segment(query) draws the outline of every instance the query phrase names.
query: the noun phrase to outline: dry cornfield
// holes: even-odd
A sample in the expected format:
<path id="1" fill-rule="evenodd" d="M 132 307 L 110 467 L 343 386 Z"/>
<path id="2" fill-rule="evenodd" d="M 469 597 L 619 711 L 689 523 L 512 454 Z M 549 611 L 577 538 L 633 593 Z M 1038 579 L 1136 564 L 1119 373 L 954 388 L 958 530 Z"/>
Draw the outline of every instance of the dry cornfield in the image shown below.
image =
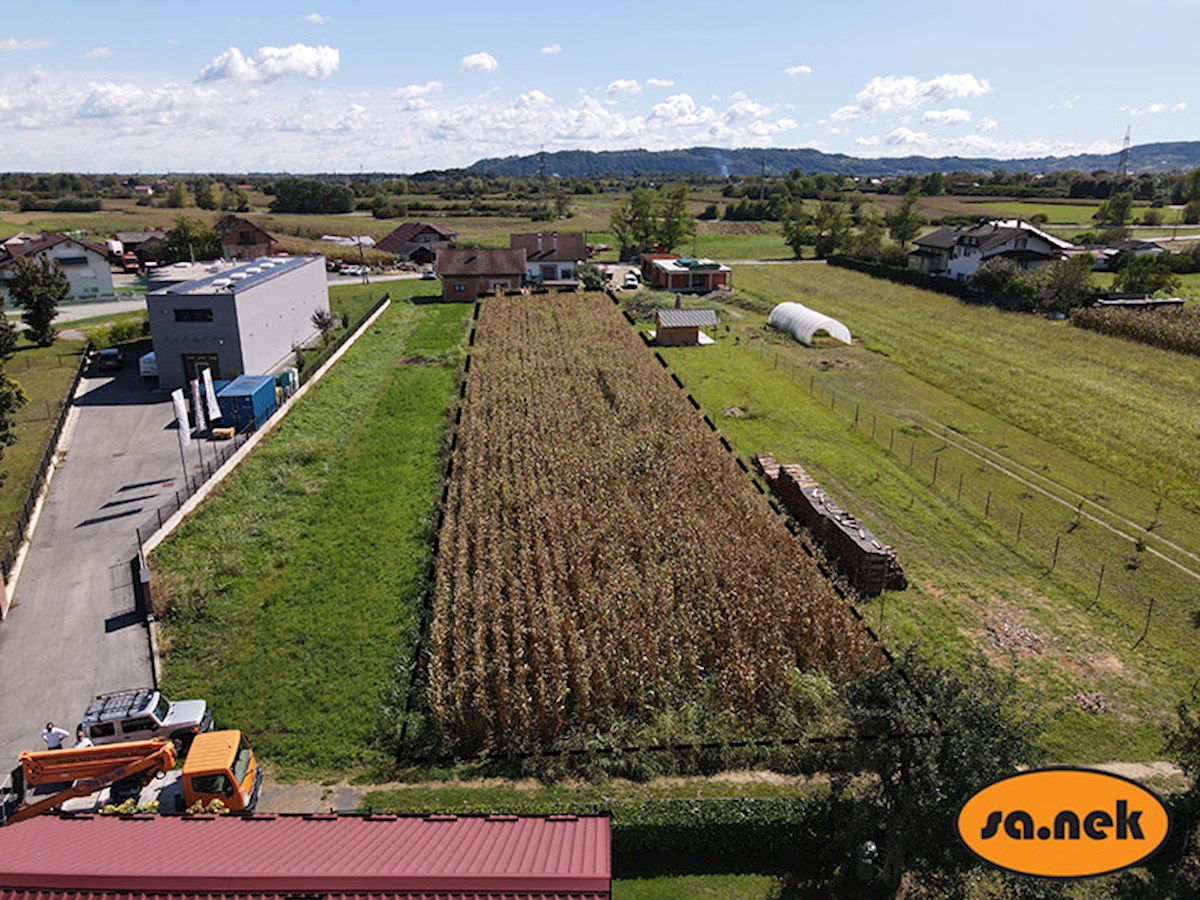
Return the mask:
<path id="1" fill-rule="evenodd" d="M 849 610 L 606 297 L 492 298 L 481 307 L 439 546 L 431 632 L 427 699 L 444 747 L 460 752 L 549 746 L 573 736 L 602 734 L 617 723 L 647 723 L 685 700 L 703 698 L 719 713 L 754 727 L 784 720 L 796 671 L 818 669 L 839 677 L 874 663 L 879 654 Z"/>

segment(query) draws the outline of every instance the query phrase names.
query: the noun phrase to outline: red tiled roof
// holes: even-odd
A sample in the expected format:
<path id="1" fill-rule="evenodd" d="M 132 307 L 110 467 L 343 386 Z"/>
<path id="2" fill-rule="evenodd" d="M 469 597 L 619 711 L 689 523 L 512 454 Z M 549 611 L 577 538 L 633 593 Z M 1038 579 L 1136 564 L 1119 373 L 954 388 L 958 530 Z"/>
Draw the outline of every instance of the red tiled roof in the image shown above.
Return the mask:
<path id="1" fill-rule="evenodd" d="M 436 270 L 440 276 L 475 276 L 504 275 L 523 276 L 525 272 L 526 253 L 522 249 L 442 249 L 437 253 Z"/>
<path id="2" fill-rule="evenodd" d="M 419 234 L 430 231 L 437 235 L 439 240 L 452 241 L 457 240 L 457 233 L 451 229 L 432 223 L 413 222 L 401 224 L 376 244 L 376 249 L 392 253 L 401 253 L 405 245 L 414 241 Z"/>
<path id="3" fill-rule="evenodd" d="M 64 242 L 69 241 L 86 248 L 107 258 L 107 247 L 98 244 L 69 237 L 62 234 L 50 234 L 39 240 L 30 242 L 27 254 L 24 243 L 16 243 L 5 247 L 5 252 L 0 252 L 0 267 L 6 266 L 24 255 L 33 256 Z"/>
<path id="4" fill-rule="evenodd" d="M 514 249 L 525 249 L 527 261 L 574 261 L 586 259 L 589 255 L 582 233 L 525 233 L 510 235 L 510 247 Z M 539 251 L 539 238 L 541 247 Z"/>
<path id="5" fill-rule="evenodd" d="M 167 816 L 46 816 L 0 828 L 0 900 L 94 900 L 168 895 L 171 899 L 209 896 L 266 898 L 293 892 L 332 892 L 333 896 L 407 898 L 435 896 L 442 900 L 501 898 L 607 897 L 611 883 L 609 829 L 607 817 L 539 817 L 253 816 L 249 817 Z"/>

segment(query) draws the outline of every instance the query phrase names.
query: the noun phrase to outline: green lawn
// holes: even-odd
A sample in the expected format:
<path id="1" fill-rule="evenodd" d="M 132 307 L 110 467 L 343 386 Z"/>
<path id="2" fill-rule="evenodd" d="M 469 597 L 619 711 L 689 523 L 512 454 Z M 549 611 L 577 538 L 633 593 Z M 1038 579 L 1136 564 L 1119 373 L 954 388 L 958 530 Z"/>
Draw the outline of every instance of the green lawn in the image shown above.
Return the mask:
<path id="1" fill-rule="evenodd" d="M 1053 203 L 1026 201 L 997 202 L 984 199 L 978 204 L 979 214 L 1007 218 L 1021 218 L 1027 220 L 1038 214 L 1047 216 L 1048 224 L 1060 224 L 1086 226 L 1090 227 L 1094 225 L 1093 216 L 1099 207 L 1099 203 Z"/>
<path id="2" fill-rule="evenodd" d="M 1163 453 L 1186 457 L 1186 446 L 1161 442 L 1145 423 L 1098 422 L 1146 393 L 1174 407 L 1163 415 L 1194 420 L 1195 382 L 1185 397 L 1155 380 L 1186 384 L 1192 360 L 1091 334 L 1080 340 L 1076 329 L 1030 316 L 1001 313 L 842 270 L 807 267 L 740 267 L 735 275 L 739 298 L 714 348 L 662 350 L 672 367 L 743 456 L 770 449 L 782 461 L 799 461 L 900 553 L 913 586 L 870 604 L 869 617 L 894 649 L 918 639 L 937 659 L 952 661 L 979 650 L 1000 664 L 1015 664 L 1055 714 L 1046 742 L 1058 759 L 1151 758 L 1161 753 L 1161 728 L 1197 676 L 1191 621 L 1198 580 L 1091 521 L 1076 520 L 1075 503 L 1084 498 L 1086 511 L 1196 571 L 1200 518 L 1168 499 L 1156 513 L 1158 494 L 1115 474 L 1135 468 L 1155 476 Z M 844 320 L 867 346 L 806 348 L 763 329 L 766 310 L 781 299 L 798 300 Z M 965 451 L 969 450 L 1014 470 L 1062 504 Z M 1103 463 L 1097 444 L 1130 460 L 1117 469 Z M 1151 596 L 1156 598 L 1148 638 L 1135 649 Z M 1101 602 L 1093 605 L 1100 564 L 1106 564 Z M 1095 694 L 1107 712 L 1084 711 Z M 745 415 L 721 416 L 731 406 Z M 1055 542 L 1061 547 L 1051 572 Z"/>
<path id="3" fill-rule="evenodd" d="M 693 875 L 689 876 L 673 876 L 639 879 L 613 879 L 612 900 L 766 900 L 778 896 L 779 879 L 773 876 L 755 875 Z"/>
<path id="4" fill-rule="evenodd" d="M 28 402 L 15 416 L 14 434 L 17 443 L 3 448 L 0 467 L 4 479 L 0 483 L 0 540 L 7 541 L 15 526 L 31 483 L 54 427 L 59 408 L 67 399 L 67 394 L 84 342 L 59 340 L 49 348 L 34 347 L 22 341 L 16 354 L 4 367 L 8 375 L 20 383 L 28 397 Z"/>
<path id="5" fill-rule="evenodd" d="M 282 776 L 350 772 L 385 759 L 396 705 L 403 705 L 407 680 L 399 671 L 411 658 L 431 549 L 433 505 L 440 488 L 439 456 L 445 432 L 447 404 L 456 384 L 457 346 L 463 334 L 464 306 L 395 304 L 188 523 L 153 553 L 156 604 L 170 603 L 163 621 L 164 684 L 175 696 L 207 696 L 218 722 L 245 730 L 256 749 Z"/>

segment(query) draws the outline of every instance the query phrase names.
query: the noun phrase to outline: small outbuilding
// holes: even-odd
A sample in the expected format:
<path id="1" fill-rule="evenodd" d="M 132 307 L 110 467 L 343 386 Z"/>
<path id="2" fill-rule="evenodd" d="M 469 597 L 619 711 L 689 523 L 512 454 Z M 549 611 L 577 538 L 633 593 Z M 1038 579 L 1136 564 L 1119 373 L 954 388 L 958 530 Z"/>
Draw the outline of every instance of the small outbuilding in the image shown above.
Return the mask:
<path id="1" fill-rule="evenodd" d="M 767 322 L 772 327 L 789 334 L 799 341 L 810 346 L 816 333 L 823 330 L 835 339 L 848 345 L 852 343 L 851 332 L 842 322 L 795 302 L 783 302 L 774 307 Z"/>
<path id="2" fill-rule="evenodd" d="M 712 309 L 674 309 L 657 309 L 655 319 L 656 326 L 655 343 L 664 346 L 687 346 L 701 344 L 701 328 L 715 328 L 718 323 L 716 311 Z"/>

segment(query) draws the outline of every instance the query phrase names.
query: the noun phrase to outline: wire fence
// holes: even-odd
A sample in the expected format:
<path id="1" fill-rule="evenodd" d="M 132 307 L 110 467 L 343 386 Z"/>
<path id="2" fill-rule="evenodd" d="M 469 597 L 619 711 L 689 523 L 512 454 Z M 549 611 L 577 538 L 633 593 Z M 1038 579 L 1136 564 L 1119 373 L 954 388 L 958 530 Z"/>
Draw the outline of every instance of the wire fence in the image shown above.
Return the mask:
<path id="1" fill-rule="evenodd" d="M 1109 508 L 1101 491 L 1086 496 L 1005 455 L 1002 447 L 991 447 L 938 421 L 891 415 L 845 387 L 829 384 L 823 376 L 782 356 L 772 348 L 760 345 L 754 350 L 762 361 L 801 387 L 818 404 L 847 423 L 849 428 L 885 451 L 899 467 L 912 474 L 922 489 L 911 488 L 908 504 L 952 504 L 1037 572 L 1073 590 L 1085 614 L 1104 618 L 1123 633 L 1130 647 L 1140 646 L 1171 629 L 1193 632 L 1194 600 L 1200 596 L 1200 554 L 1160 535 L 1162 502 L 1150 516 Z"/>
<path id="2" fill-rule="evenodd" d="M 0 567 L 6 582 L 9 580 L 16 558 L 25 539 L 30 520 L 38 499 L 45 485 L 48 472 L 51 464 L 75 393 L 87 365 L 92 345 L 87 343 L 77 358 L 75 372 L 64 398 L 53 408 L 47 403 L 45 408 L 46 418 L 55 418 L 55 425 L 45 445 L 43 453 L 28 489 L 17 520 L 13 527 L 0 559 Z"/>

